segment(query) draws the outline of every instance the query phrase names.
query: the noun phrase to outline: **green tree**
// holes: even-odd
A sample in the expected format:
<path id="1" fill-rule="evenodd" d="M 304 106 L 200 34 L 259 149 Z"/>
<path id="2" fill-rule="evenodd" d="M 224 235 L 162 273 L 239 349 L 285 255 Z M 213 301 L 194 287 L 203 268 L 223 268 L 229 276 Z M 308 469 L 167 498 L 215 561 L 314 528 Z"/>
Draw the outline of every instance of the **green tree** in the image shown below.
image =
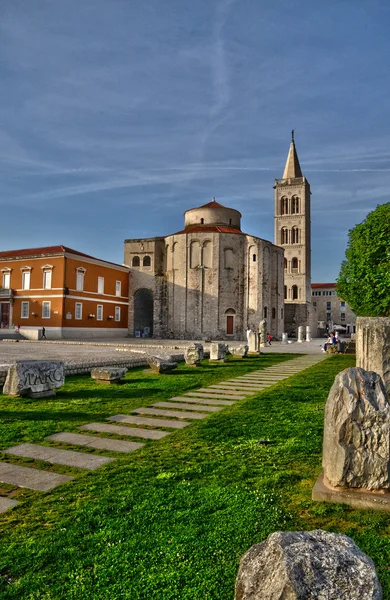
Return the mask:
<path id="1" fill-rule="evenodd" d="M 337 292 L 340 297 L 347 302 L 353 311 L 359 316 L 390 316 L 390 202 L 378 206 L 374 211 L 370 212 L 362 223 L 357 225 L 349 231 L 349 241 L 346 253 L 346 258 L 342 263 L 339 276 L 337 280 Z"/>

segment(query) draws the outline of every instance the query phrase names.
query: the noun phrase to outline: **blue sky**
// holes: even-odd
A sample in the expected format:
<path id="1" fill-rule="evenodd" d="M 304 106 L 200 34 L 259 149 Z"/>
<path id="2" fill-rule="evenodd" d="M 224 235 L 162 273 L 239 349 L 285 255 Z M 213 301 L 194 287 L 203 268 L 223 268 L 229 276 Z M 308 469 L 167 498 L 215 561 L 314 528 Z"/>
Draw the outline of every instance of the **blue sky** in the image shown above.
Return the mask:
<path id="1" fill-rule="evenodd" d="M 208 202 L 214 195 L 219 202 L 243 212 L 242 230 L 273 241 L 273 180 L 282 176 L 293 127 L 302 170 L 312 186 L 312 281 L 332 281 L 337 276 L 347 241 L 347 232 L 377 205 L 387 201 L 390 170 L 389 101 L 390 79 L 388 75 L 390 4 L 377 0 L 328 0 L 324 3 L 302 0 L 277 0 L 272 3 L 261 0 L 85 0 L 0 0 L 0 170 L 1 250 L 61 243 L 108 260 L 123 262 L 123 239 L 170 234 L 183 228 L 183 211 Z"/>

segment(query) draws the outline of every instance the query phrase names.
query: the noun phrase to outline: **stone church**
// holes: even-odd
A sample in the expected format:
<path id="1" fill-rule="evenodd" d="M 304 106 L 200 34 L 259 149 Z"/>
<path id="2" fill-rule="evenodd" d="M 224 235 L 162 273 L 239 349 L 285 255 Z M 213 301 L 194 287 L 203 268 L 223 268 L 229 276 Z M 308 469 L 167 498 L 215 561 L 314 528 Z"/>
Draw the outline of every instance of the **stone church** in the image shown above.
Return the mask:
<path id="1" fill-rule="evenodd" d="M 244 233 L 241 229 L 241 213 L 214 200 L 197 208 L 188 209 L 184 214 L 184 229 L 167 236 L 142 239 L 126 239 L 124 245 L 124 263 L 131 268 L 132 281 L 129 302 L 129 335 L 162 338 L 243 340 L 248 325 L 257 330 L 261 319 L 267 319 L 267 331 L 274 337 L 281 337 L 282 332 L 294 329 L 296 324 L 307 324 L 310 299 L 310 186 L 301 171 L 293 139 L 282 179 L 275 180 L 275 243 Z"/>

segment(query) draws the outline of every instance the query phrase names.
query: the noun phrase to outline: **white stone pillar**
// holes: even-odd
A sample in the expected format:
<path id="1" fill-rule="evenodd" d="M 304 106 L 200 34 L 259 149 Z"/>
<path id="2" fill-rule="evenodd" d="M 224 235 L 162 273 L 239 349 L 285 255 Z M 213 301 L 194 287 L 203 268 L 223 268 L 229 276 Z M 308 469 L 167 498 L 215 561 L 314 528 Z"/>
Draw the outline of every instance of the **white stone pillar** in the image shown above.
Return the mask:
<path id="1" fill-rule="evenodd" d="M 248 339 L 249 353 L 253 353 L 257 352 L 257 335 L 254 331 L 250 331 L 248 334 Z"/>
<path id="2" fill-rule="evenodd" d="M 306 326 L 306 342 L 310 342 L 312 340 L 311 335 L 311 328 L 308 324 L 308 326 Z"/>
<path id="3" fill-rule="evenodd" d="M 303 330 L 304 330 L 303 326 L 299 326 L 298 329 L 298 337 L 297 341 L 298 343 L 302 343 L 304 341 L 303 336 Z"/>

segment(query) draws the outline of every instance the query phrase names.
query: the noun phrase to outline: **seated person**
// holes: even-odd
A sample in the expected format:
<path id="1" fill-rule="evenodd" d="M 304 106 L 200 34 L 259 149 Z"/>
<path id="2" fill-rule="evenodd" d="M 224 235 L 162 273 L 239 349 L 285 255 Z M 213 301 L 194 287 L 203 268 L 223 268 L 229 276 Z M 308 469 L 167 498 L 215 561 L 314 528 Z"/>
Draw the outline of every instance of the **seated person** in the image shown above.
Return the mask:
<path id="1" fill-rule="evenodd" d="M 334 345 L 336 344 L 336 340 L 335 333 L 333 332 L 331 332 L 327 340 L 322 349 L 323 352 L 326 352 L 328 346 L 330 345 Z"/>

